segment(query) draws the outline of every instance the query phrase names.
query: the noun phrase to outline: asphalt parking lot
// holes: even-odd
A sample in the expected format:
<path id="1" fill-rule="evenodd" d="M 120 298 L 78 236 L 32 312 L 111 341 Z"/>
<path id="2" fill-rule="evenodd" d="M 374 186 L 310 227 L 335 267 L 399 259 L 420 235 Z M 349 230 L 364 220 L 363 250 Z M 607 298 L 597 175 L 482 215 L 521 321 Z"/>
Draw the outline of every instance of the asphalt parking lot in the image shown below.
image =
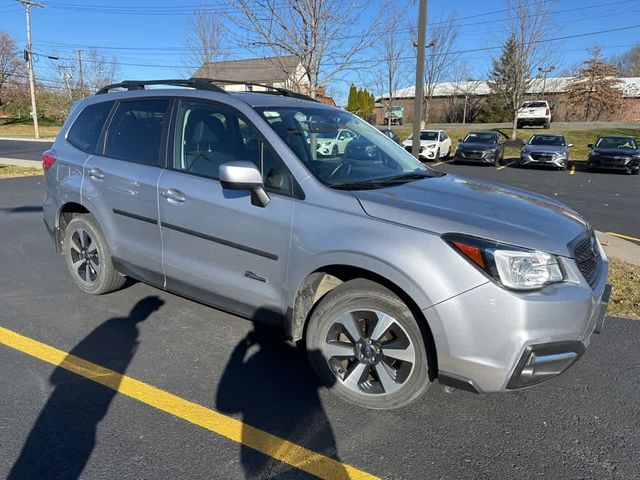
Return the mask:
<path id="1" fill-rule="evenodd" d="M 391 412 L 365 411 L 342 402 L 317 384 L 301 351 L 245 320 L 132 281 L 123 290 L 101 297 L 86 296 L 74 287 L 61 258 L 56 255 L 41 220 L 42 185 L 39 177 L 0 180 L 0 359 L 0 476 L 13 479 L 44 478 L 311 478 L 298 467 L 319 462 L 326 467 L 324 478 L 380 478 L 409 479 L 440 478 L 640 478 L 636 457 L 640 447 L 640 367 L 637 350 L 640 322 L 610 318 L 602 335 L 596 335 L 583 359 L 563 376 L 537 388 L 510 394 L 481 396 L 459 391 L 447 395 L 437 383 L 415 405 Z M 512 170 L 440 164 L 434 168 L 463 171 L 506 181 Z M 593 223 L 603 229 L 618 227 L 632 233 L 633 222 L 603 215 Z M 619 176 L 615 181 L 634 180 L 625 187 L 638 198 L 637 177 Z M 561 201 L 587 201 L 569 194 L 566 188 Z M 624 195 L 614 204 L 618 209 L 633 201 Z M 551 172 L 557 180 L 576 181 L 563 173 Z M 531 179 L 545 173 L 531 171 Z M 248 445 L 271 454 L 258 453 Z M 99 370 L 103 366 L 118 374 Z M 78 357 L 93 364 L 78 363 Z"/>

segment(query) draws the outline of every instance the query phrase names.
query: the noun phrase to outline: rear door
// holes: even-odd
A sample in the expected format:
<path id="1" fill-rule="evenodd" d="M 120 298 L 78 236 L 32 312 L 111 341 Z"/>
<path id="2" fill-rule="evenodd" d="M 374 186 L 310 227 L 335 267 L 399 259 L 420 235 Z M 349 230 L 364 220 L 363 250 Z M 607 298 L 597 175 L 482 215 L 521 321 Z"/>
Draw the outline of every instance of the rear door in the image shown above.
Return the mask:
<path id="1" fill-rule="evenodd" d="M 166 159 L 166 124 L 169 117 L 171 99 L 156 97 L 144 97 L 118 102 L 102 141 L 103 149 L 101 154 L 90 157 L 84 167 L 83 198 L 96 209 L 118 270 L 150 283 L 162 286 L 164 282 L 160 233 L 158 218 L 158 196 L 157 185 Z"/>
<path id="2" fill-rule="evenodd" d="M 213 305 L 264 321 L 279 321 L 283 312 L 284 298 L 293 211 L 296 200 L 296 187 L 292 176 L 279 158 L 264 141 L 260 133 L 234 109 L 222 104 L 188 98 L 180 101 L 177 107 L 173 168 L 167 168 L 160 180 L 160 213 L 164 251 L 164 266 L 168 289 Z M 252 161 L 263 171 L 266 189 L 270 196 L 270 201 L 266 208 L 253 204 L 250 191 L 224 190 L 218 180 L 220 165 L 231 161 Z"/>

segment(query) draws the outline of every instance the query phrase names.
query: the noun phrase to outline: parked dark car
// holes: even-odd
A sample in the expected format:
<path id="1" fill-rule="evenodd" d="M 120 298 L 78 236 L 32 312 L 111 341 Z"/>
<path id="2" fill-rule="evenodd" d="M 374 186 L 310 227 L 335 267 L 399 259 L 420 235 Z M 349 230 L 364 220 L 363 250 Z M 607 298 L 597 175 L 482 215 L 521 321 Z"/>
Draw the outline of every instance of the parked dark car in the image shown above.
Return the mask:
<path id="1" fill-rule="evenodd" d="M 640 149 L 635 138 L 630 136 L 612 135 L 601 135 L 595 143 L 587 145 L 591 150 L 587 162 L 587 169 L 592 170 L 601 169 L 626 171 L 628 173 L 636 175 L 640 174 Z"/>
<path id="2" fill-rule="evenodd" d="M 392 130 L 388 128 L 379 128 L 380 131 L 385 135 L 394 141 L 399 144 L 401 143 L 399 136 Z"/>
<path id="3" fill-rule="evenodd" d="M 522 147 L 519 164 L 523 166 L 539 165 L 540 166 L 550 166 L 566 170 L 569 162 L 569 148 L 574 145 L 567 143 L 564 135 L 558 134 L 534 134 Z"/>
<path id="4" fill-rule="evenodd" d="M 468 162 L 500 165 L 504 155 L 504 146 L 499 133 L 494 131 L 478 131 L 476 132 L 471 132 L 463 139 L 461 139 L 456 150 L 454 162 Z"/>

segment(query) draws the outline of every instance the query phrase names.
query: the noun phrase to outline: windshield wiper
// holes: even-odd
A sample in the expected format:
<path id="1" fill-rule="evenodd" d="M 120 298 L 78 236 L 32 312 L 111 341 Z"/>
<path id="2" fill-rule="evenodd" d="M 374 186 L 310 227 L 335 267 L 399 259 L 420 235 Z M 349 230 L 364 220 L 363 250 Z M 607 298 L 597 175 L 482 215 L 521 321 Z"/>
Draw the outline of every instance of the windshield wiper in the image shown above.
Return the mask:
<path id="1" fill-rule="evenodd" d="M 351 182 L 332 185 L 333 188 L 344 189 L 360 189 L 375 188 L 383 186 L 404 183 L 415 180 L 438 177 L 446 174 L 439 172 L 435 174 L 429 174 L 422 172 L 408 172 L 400 175 L 377 179 L 365 180 L 358 182 Z"/>

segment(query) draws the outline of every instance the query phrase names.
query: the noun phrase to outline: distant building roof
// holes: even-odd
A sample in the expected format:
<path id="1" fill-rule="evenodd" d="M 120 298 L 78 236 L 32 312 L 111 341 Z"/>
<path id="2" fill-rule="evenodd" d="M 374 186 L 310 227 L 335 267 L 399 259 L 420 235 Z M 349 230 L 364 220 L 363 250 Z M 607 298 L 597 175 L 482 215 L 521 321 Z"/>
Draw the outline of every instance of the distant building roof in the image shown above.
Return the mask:
<path id="1" fill-rule="evenodd" d="M 445 82 L 435 84 L 433 97 L 446 97 L 456 95 L 462 95 L 466 94 L 476 96 L 481 96 L 490 94 L 490 90 L 486 81 L 469 81 L 465 82 Z M 554 78 L 547 78 L 544 87 L 545 93 L 561 93 L 565 92 L 569 84 L 577 78 L 575 77 L 556 77 Z M 629 78 L 619 78 L 624 97 L 640 97 L 640 77 L 633 77 Z M 415 87 L 411 86 L 394 92 L 395 99 L 404 98 L 414 98 L 415 94 Z M 529 89 L 526 93 L 531 94 L 542 93 L 543 89 L 544 80 L 539 78 L 534 78 Z M 383 95 L 381 99 L 388 99 L 390 95 Z"/>
<path id="2" fill-rule="evenodd" d="M 297 56 L 290 56 L 246 59 L 204 63 L 193 75 L 193 77 L 201 77 L 225 80 L 244 81 L 258 83 L 285 83 L 295 71 L 300 62 Z"/>

